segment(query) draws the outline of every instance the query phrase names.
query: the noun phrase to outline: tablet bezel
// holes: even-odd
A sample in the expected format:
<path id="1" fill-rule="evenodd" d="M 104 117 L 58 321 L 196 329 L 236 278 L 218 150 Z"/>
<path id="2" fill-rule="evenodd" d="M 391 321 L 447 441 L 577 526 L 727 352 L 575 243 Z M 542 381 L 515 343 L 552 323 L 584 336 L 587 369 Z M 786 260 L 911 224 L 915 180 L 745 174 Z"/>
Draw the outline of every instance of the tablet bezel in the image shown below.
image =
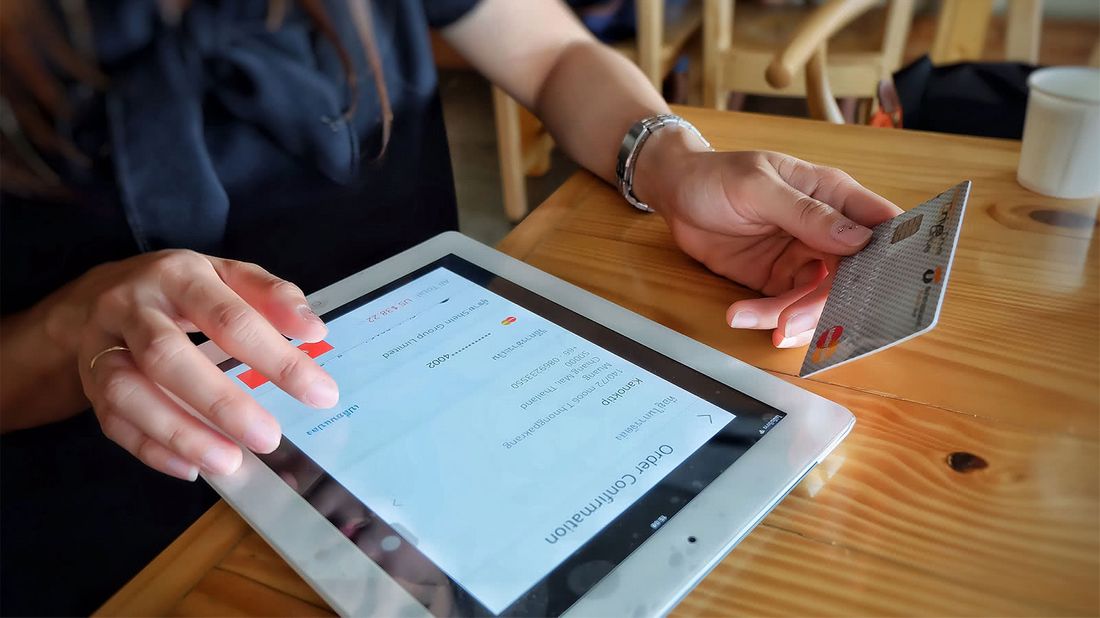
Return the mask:
<path id="1" fill-rule="evenodd" d="M 339 307 L 451 253 L 595 321 L 670 358 L 786 413 L 786 417 L 567 611 L 566 615 L 664 614 L 670 610 L 850 431 L 855 419 L 846 408 L 797 387 L 456 232 L 446 232 L 309 296 L 310 305 L 319 315 Z M 229 476 L 203 476 L 335 610 L 344 615 L 428 615 L 428 611 L 247 449 L 241 470 Z M 218 364 L 229 357 L 209 341 L 200 348 Z"/>

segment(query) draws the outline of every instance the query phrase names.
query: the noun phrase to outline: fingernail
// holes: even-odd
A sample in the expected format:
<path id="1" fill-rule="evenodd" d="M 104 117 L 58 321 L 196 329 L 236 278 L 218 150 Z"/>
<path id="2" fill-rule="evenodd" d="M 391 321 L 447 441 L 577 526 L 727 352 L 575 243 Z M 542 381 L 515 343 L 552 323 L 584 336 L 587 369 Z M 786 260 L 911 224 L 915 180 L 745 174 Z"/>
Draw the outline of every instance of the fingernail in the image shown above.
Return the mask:
<path id="1" fill-rule="evenodd" d="M 189 462 L 178 457 L 172 456 L 167 459 L 164 464 L 170 474 L 183 480 L 194 481 L 198 478 L 198 468 Z"/>
<path id="2" fill-rule="evenodd" d="M 834 227 L 833 233 L 835 238 L 846 245 L 857 247 L 864 245 L 870 239 L 872 232 L 869 228 L 845 221 Z"/>
<path id="3" fill-rule="evenodd" d="M 262 453 L 269 453 L 277 448 L 281 440 L 281 433 L 277 425 L 271 423 L 260 421 L 254 421 L 246 430 L 243 439 L 244 444 L 252 451 Z"/>
<path id="4" fill-rule="evenodd" d="M 317 408 L 330 408 L 336 405 L 339 400 L 339 392 L 335 383 L 329 378 L 320 378 L 313 382 L 307 389 L 305 395 L 306 403 Z"/>
<path id="5" fill-rule="evenodd" d="M 801 334 L 813 330 L 816 324 L 816 318 L 811 314 L 796 314 L 788 319 L 784 331 L 785 337 L 790 338 Z"/>
<path id="6" fill-rule="evenodd" d="M 227 449 L 214 447 L 207 450 L 203 457 L 201 463 L 204 470 L 216 474 L 229 474 L 235 471 L 237 464 L 236 454 L 231 452 Z"/>
<path id="7" fill-rule="evenodd" d="M 753 312 L 744 310 L 736 312 L 729 325 L 733 328 L 752 328 L 757 326 L 759 322 L 758 316 Z"/>
<path id="8" fill-rule="evenodd" d="M 298 311 L 302 317 L 310 321 L 317 322 L 323 324 L 323 322 L 320 318 L 312 309 L 309 305 L 305 304 L 298 305 Z"/>
<path id="9" fill-rule="evenodd" d="M 793 337 L 786 337 L 778 344 L 777 348 L 789 348 L 802 347 L 807 345 L 812 337 L 813 333 L 811 332 L 805 332 L 801 334 Z"/>

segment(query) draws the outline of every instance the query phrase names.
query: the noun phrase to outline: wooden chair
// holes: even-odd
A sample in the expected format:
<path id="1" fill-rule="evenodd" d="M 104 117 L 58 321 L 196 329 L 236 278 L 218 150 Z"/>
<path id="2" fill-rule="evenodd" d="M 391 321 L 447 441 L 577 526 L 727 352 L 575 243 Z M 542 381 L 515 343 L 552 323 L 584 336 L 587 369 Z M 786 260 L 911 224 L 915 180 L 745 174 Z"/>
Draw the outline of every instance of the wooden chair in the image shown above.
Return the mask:
<path id="1" fill-rule="evenodd" d="M 935 64 L 949 64 L 959 62 L 981 60 L 985 46 L 987 29 L 993 13 L 993 0 L 942 0 L 930 57 Z M 1005 60 L 1038 65 L 1043 0 L 1009 0 L 1006 11 Z"/>
<path id="2" fill-rule="evenodd" d="M 636 38 L 632 41 L 623 41 L 612 46 L 640 67 L 657 90 L 661 88 L 664 77 L 671 71 L 677 59 L 693 36 L 700 30 L 702 23 L 702 6 L 697 2 L 693 1 L 672 17 L 666 15 L 664 0 L 635 0 L 636 22 Z"/>
<path id="3" fill-rule="evenodd" d="M 807 97 L 812 117 L 838 122 L 844 121 L 833 97 L 874 99 L 880 80 L 899 68 L 913 15 L 915 0 L 890 0 L 885 6 L 875 0 L 830 0 L 819 6 L 774 7 L 731 0 L 704 0 L 704 103 L 709 106 L 725 110 L 730 92 L 775 96 Z"/>
<path id="4" fill-rule="evenodd" d="M 830 88 L 830 72 L 825 70 L 825 44 L 836 32 L 875 4 L 872 0 L 850 1 L 835 0 L 821 7 L 810 19 L 805 21 L 783 49 L 775 56 L 766 73 L 767 81 L 776 87 L 786 85 L 799 67 L 804 67 L 805 89 L 811 116 L 833 122 L 842 122 L 834 97 L 842 95 Z M 993 14 L 993 0 L 942 0 L 930 55 L 933 62 L 938 65 L 982 60 L 988 27 Z M 1009 0 L 1007 5 L 1004 60 L 1038 64 L 1043 0 Z M 1100 44 L 1092 55 L 1100 54 Z M 1100 57 L 1090 61 L 1100 65 Z"/>
<path id="5" fill-rule="evenodd" d="M 993 0 L 942 0 L 941 11 L 937 24 L 931 55 L 933 62 L 939 64 L 981 60 L 985 49 L 987 29 L 993 14 Z M 1039 64 L 1043 9 L 1044 0 L 1008 0 L 1006 15 L 1006 28 L 1004 46 L 1004 60 L 1022 62 L 1034 65 Z M 1100 68 L 1100 39 L 1093 46 L 1087 61 L 1088 66 Z"/>
<path id="6" fill-rule="evenodd" d="M 542 176 L 549 170 L 554 142 L 548 131 L 534 115 L 498 87 L 492 85 L 492 95 L 497 138 L 497 145 L 502 188 L 502 199 L 506 216 L 513 224 L 524 218 L 529 210 L 526 188 L 526 176 Z"/>
<path id="7" fill-rule="evenodd" d="M 514 222 L 521 220 L 529 211 L 526 189 L 526 177 L 545 174 L 549 169 L 553 140 L 537 118 L 500 89 L 493 87 L 493 100 L 504 207 L 507 218 Z M 612 46 L 638 65 L 657 89 L 693 35 L 700 30 L 702 22 L 702 7 L 697 3 L 692 3 L 670 19 L 666 19 L 664 0 L 636 0 L 637 35 L 635 40 L 622 42 Z M 437 65 L 446 68 L 468 68 L 464 61 L 438 37 L 433 37 Z"/>

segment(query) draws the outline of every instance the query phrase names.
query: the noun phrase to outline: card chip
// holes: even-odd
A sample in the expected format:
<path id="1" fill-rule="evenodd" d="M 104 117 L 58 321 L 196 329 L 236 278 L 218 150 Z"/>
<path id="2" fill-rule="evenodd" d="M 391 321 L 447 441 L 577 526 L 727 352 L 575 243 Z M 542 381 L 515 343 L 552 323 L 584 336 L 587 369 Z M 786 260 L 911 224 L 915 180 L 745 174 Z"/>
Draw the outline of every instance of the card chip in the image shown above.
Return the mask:
<path id="1" fill-rule="evenodd" d="M 923 219 L 923 213 L 922 213 L 903 222 L 896 227 L 892 235 L 891 244 L 895 244 L 912 236 L 919 230 Z"/>

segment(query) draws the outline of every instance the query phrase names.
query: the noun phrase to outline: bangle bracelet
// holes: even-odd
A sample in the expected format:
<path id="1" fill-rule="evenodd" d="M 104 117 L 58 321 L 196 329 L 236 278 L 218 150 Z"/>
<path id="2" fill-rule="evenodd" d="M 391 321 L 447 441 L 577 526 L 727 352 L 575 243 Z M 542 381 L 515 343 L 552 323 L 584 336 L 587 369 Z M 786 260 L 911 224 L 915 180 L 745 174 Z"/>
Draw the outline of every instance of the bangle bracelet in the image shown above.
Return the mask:
<path id="1" fill-rule="evenodd" d="M 670 126 L 677 126 L 687 129 L 701 141 L 707 149 L 713 150 L 711 145 L 693 125 L 681 117 L 673 114 L 658 114 L 644 119 L 634 124 L 627 133 L 619 149 L 616 175 L 620 191 L 627 202 L 636 208 L 645 212 L 655 212 L 652 208 L 638 199 L 635 195 L 633 189 L 633 184 L 637 161 L 643 146 L 652 134 L 661 129 Z"/>

